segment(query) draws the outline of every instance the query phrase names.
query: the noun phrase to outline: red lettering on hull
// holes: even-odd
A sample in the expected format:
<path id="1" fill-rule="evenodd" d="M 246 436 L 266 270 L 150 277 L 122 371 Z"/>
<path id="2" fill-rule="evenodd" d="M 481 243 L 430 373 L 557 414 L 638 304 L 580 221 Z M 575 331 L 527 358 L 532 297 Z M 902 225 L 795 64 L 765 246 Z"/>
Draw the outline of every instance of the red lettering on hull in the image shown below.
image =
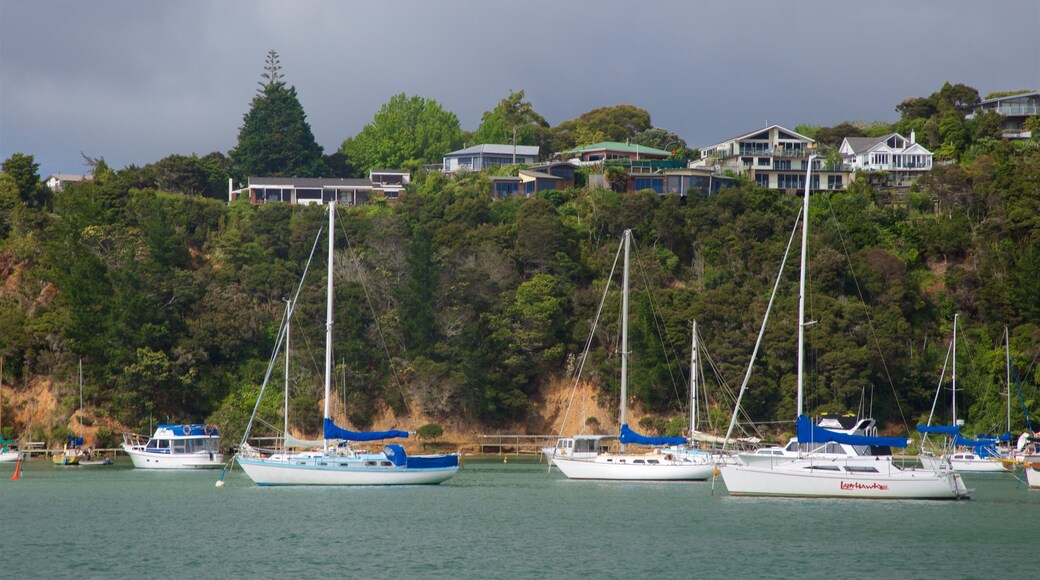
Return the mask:
<path id="1" fill-rule="evenodd" d="M 874 483 L 867 484 L 856 482 L 848 482 L 840 481 L 840 490 L 877 490 L 884 491 L 888 490 L 888 486 L 874 482 Z"/>

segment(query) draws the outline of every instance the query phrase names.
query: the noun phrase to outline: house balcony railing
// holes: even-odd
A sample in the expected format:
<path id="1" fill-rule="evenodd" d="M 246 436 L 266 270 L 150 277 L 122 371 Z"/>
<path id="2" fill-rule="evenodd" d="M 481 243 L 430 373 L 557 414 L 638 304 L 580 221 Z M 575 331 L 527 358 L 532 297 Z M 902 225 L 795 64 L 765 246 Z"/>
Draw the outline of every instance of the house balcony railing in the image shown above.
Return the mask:
<path id="1" fill-rule="evenodd" d="M 661 170 L 668 169 L 675 169 L 687 167 L 687 161 L 678 159 L 650 160 L 615 159 L 604 161 L 604 167 L 621 167 L 627 170 L 631 173 L 654 173 Z"/>
<path id="2" fill-rule="evenodd" d="M 720 159 L 725 159 L 733 157 L 767 157 L 790 158 L 806 158 L 810 155 L 816 153 L 816 150 L 806 149 L 795 149 L 774 148 L 770 149 L 763 149 L 749 150 L 733 153 L 718 151 L 713 155 Z"/>

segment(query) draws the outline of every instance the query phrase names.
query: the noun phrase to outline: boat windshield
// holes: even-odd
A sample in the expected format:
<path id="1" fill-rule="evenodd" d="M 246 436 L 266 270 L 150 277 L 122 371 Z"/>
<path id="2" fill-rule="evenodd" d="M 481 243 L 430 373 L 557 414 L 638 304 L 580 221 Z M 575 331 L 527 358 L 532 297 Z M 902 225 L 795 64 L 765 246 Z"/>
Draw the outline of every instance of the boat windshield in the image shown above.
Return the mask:
<path id="1" fill-rule="evenodd" d="M 213 438 L 191 438 L 189 439 L 175 440 L 173 450 L 176 454 L 185 453 L 189 454 L 194 453 L 218 453 L 218 441 Z"/>

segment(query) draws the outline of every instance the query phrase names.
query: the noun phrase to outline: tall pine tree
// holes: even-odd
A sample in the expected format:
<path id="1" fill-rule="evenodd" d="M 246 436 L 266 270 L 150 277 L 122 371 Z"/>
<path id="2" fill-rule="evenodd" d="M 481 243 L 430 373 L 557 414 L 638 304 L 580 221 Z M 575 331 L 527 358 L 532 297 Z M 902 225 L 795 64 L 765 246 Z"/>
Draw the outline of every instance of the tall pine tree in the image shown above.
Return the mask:
<path id="1" fill-rule="evenodd" d="M 245 116 L 238 138 L 238 145 L 229 152 L 235 177 L 240 180 L 250 176 L 301 177 L 320 177 L 323 172 L 322 149 L 316 142 L 299 100 L 294 86 L 287 86 L 283 80 L 277 52 L 270 50 L 268 55 L 260 87 L 252 101 L 250 110 Z"/>

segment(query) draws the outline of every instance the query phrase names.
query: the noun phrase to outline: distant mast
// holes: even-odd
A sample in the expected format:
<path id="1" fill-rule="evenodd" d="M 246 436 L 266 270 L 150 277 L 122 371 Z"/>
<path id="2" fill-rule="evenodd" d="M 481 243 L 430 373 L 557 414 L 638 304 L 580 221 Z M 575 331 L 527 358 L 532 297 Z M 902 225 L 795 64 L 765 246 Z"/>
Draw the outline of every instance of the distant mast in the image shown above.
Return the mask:
<path id="1" fill-rule="evenodd" d="M 622 310 L 622 340 L 621 349 L 620 420 L 621 425 L 626 425 L 627 391 L 628 341 L 629 295 L 629 270 L 631 230 L 624 230 L 624 258 L 623 281 Z M 624 449 L 623 443 L 620 448 Z"/>
<path id="2" fill-rule="evenodd" d="M 696 431 L 697 401 L 698 392 L 697 385 L 697 328 L 695 319 L 691 324 L 692 328 L 690 376 L 691 391 L 690 414 L 690 438 L 692 443 Z"/>
<path id="3" fill-rule="evenodd" d="M 328 205 L 329 213 L 328 269 L 327 276 L 327 309 L 326 332 L 326 346 L 324 404 L 324 419 L 331 419 L 330 410 L 330 403 L 333 359 L 332 347 L 333 335 L 333 265 L 334 249 L 334 220 L 336 203 L 333 199 Z M 329 443 L 326 438 L 326 448 Z"/>
<path id="4" fill-rule="evenodd" d="M 797 416 L 803 415 L 804 384 L 804 364 L 805 318 L 806 271 L 809 200 L 812 166 L 815 155 L 811 154 L 808 159 L 805 188 L 803 198 L 801 260 L 799 294 L 798 345 L 797 378 Z"/>

